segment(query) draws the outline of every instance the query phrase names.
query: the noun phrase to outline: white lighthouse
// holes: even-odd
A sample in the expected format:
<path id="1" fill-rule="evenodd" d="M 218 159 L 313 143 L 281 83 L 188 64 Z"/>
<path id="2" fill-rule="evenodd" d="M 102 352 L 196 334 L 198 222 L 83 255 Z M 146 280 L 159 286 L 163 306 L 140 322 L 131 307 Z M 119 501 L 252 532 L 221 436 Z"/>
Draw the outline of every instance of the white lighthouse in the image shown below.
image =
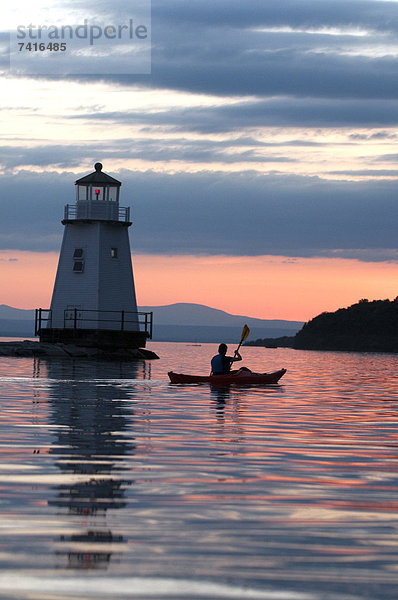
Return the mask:
<path id="1" fill-rule="evenodd" d="M 137 348 L 145 346 L 146 339 L 151 337 L 152 325 L 152 313 L 137 313 L 137 308 L 128 231 L 131 225 L 129 208 L 119 206 L 120 182 L 102 171 L 102 163 L 96 163 L 94 172 L 76 181 L 76 204 L 65 206 L 63 224 L 65 228 L 51 303 L 50 310 L 38 309 L 36 317 L 36 330 L 40 337 L 40 341 L 74 343 L 83 346 L 123 348 Z"/>

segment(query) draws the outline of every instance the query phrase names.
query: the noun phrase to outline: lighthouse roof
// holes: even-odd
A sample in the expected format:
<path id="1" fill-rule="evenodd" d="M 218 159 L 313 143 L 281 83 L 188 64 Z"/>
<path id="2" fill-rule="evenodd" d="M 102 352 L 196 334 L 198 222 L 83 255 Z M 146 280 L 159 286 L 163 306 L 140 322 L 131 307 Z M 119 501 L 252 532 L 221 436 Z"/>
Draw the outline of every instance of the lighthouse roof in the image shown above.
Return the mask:
<path id="1" fill-rule="evenodd" d="M 121 186 L 121 182 L 112 177 L 106 173 L 102 172 L 102 164 L 97 162 L 94 166 L 96 170 L 90 174 L 83 177 L 75 181 L 75 185 L 89 185 L 91 184 L 104 185 Z"/>

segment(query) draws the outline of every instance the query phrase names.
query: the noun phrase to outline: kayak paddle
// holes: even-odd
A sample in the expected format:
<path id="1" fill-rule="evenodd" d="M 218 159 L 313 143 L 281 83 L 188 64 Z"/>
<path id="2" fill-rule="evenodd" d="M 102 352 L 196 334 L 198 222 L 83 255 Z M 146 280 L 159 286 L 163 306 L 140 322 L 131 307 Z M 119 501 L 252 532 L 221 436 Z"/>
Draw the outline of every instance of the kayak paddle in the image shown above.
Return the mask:
<path id="1" fill-rule="evenodd" d="M 243 342 L 244 341 L 246 340 L 250 332 L 250 331 L 249 327 L 245 324 L 243 328 L 240 342 L 237 349 L 236 348 L 235 354 L 238 353 L 241 346 Z"/>

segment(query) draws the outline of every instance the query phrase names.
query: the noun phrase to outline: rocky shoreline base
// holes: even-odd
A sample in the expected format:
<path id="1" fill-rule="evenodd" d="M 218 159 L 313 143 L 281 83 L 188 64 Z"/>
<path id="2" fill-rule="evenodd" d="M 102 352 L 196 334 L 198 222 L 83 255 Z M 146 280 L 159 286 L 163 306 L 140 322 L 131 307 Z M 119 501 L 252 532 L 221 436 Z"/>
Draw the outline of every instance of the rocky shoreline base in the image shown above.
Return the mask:
<path id="1" fill-rule="evenodd" d="M 0 342 L 0 356 L 25 357 L 33 357 L 54 358 L 103 360 L 124 361 L 150 360 L 160 358 L 153 352 L 146 349 L 110 349 L 86 347 L 76 346 L 72 344 L 55 343 L 55 344 L 29 340 Z"/>

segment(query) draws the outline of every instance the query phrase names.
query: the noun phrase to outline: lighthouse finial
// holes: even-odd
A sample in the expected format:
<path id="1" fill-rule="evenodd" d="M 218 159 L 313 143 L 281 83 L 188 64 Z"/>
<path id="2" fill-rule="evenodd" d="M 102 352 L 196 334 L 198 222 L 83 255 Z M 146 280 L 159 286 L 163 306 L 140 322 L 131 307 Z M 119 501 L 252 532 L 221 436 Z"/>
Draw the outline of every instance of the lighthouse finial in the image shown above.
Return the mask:
<path id="1" fill-rule="evenodd" d="M 103 165 L 99 162 L 95 163 L 94 167 L 97 172 L 100 172 L 102 169 Z"/>

